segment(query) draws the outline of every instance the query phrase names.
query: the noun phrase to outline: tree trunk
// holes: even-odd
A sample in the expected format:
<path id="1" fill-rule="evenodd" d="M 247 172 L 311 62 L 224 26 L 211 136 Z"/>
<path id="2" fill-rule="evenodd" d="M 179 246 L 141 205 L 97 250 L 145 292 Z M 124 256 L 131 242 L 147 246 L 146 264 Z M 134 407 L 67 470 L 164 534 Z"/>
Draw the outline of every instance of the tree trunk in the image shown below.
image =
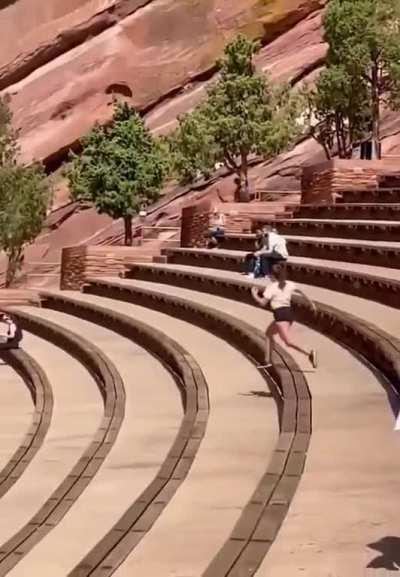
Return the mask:
<path id="1" fill-rule="evenodd" d="M 21 258 L 21 251 L 12 251 L 8 256 L 8 261 L 5 279 L 5 287 L 8 288 L 11 286 L 14 281 L 20 265 Z"/>
<path id="2" fill-rule="evenodd" d="M 335 127 L 336 135 L 338 150 L 338 155 L 340 159 L 347 159 L 346 148 L 346 141 L 345 130 L 342 117 L 340 113 L 336 112 L 335 117 Z"/>
<path id="3" fill-rule="evenodd" d="M 371 75 L 372 79 L 372 84 L 371 88 L 372 96 L 372 146 L 373 150 L 372 152 L 373 158 L 381 159 L 380 148 L 380 108 L 379 85 L 379 74 L 378 65 L 374 64 Z"/>
<path id="4" fill-rule="evenodd" d="M 243 153 L 241 155 L 240 182 L 240 187 L 239 202 L 250 202 L 250 195 L 248 177 L 248 161 L 247 154 Z"/>
<path id="5" fill-rule="evenodd" d="M 129 215 L 128 216 L 124 216 L 124 228 L 125 236 L 124 240 L 125 246 L 132 246 L 132 217 L 133 216 Z"/>

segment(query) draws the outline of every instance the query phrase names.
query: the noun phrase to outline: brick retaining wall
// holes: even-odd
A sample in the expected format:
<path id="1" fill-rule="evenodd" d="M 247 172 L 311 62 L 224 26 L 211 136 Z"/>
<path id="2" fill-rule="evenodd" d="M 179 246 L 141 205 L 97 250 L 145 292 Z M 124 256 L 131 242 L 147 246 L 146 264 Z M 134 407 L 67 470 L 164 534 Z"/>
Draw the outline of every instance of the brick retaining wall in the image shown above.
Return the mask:
<path id="1" fill-rule="evenodd" d="M 212 208 L 210 202 L 204 202 L 199 204 L 186 207 L 182 209 L 181 228 L 181 246 L 186 247 L 202 247 L 206 246 L 206 242 L 207 232 L 209 228 L 209 221 Z"/>
<path id="2" fill-rule="evenodd" d="M 76 246 L 64 248 L 62 252 L 61 279 L 61 290 L 80 290 L 84 283 L 87 277 L 111 276 L 118 277 L 124 270 L 124 265 L 128 262 L 132 262 L 137 258 L 138 254 L 137 248 L 133 247 L 97 246 Z"/>
<path id="3" fill-rule="evenodd" d="M 348 160 L 336 159 L 315 165 L 306 167 L 303 170 L 301 183 L 302 187 L 302 204 L 325 203 L 330 203 L 335 202 L 335 195 L 344 191 L 351 191 L 371 188 L 375 189 L 378 184 L 378 179 L 381 174 L 400 174 L 400 160 L 393 159 L 371 160 Z"/>
<path id="4" fill-rule="evenodd" d="M 192 247 L 196 247 L 200 248 L 206 246 L 210 220 L 213 209 L 215 208 L 225 216 L 225 227 L 227 232 L 250 232 L 252 227 L 252 219 L 256 215 L 263 215 L 267 218 L 271 218 L 278 214 L 285 212 L 284 203 L 272 203 L 265 202 L 243 203 L 218 203 L 204 202 L 200 204 L 187 207 L 182 210 L 181 233 L 181 246 L 187 248 Z"/>

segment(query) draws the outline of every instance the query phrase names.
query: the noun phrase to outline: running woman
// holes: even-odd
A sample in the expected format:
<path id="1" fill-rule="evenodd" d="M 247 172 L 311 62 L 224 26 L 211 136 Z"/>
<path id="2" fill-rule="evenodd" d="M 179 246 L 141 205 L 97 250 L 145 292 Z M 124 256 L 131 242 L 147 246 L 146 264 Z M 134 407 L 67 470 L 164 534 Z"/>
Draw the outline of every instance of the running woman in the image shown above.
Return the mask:
<path id="1" fill-rule="evenodd" d="M 287 346 L 307 356 L 314 368 L 317 368 L 317 355 L 315 350 L 308 351 L 296 344 L 291 340 L 290 333 L 292 325 L 294 321 L 294 315 L 291 303 L 294 294 L 298 294 L 304 297 L 310 304 L 314 311 L 316 310 L 315 304 L 298 288 L 294 282 L 287 280 L 285 264 L 278 264 L 273 266 L 271 278 L 272 282 L 265 288 L 253 286 L 251 290 L 253 297 L 260 306 L 265 307 L 269 304 L 272 310 L 274 316 L 274 320 L 268 327 L 266 331 L 266 367 L 271 366 L 271 357 L 275 342 L 276 335 L 278 335 Z M 260 288 L 263 292 L 260 295 Z"/>

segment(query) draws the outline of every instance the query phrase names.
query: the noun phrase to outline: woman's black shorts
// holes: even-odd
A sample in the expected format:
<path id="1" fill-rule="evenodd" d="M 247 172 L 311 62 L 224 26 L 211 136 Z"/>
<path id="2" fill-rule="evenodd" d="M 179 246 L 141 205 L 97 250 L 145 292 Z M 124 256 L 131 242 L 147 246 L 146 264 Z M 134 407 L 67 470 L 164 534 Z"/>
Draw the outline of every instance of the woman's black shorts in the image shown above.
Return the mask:
<path id="1" fill-rule="evenodd" d="M 282 307 L 278 308 L 273 311 L 274 319 L 276 322 L 280 322 L 285 321 L 290 323 L 294 322 L 294 316 L 293 311 L 291 307 Z"/>

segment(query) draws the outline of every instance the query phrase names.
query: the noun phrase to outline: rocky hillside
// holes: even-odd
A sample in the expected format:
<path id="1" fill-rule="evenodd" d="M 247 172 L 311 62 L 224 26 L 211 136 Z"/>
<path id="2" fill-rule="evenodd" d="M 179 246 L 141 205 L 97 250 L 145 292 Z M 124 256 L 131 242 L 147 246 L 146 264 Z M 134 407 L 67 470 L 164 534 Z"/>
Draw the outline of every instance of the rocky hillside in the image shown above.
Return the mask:
<path id="1" fill-rule="evenodd" d="M 193 107 L 202 97 L 215 72 L 213 65 L 227 40 L 240 31 L 262 40 L 263 48 L 257 59 L 259 69 L 270 73 L 274 78 L 290 80 L 294 84 L 312 78 L 323 64 L 326 48 L 322 41 L 321 16 L 326 0 L 49 0 L 0 0 L 0 90 L 10 95 L 16 127 L 20 130 L 21 155 L 25 162 L 33 158 L 44 160 L 50 168 L 57 167 L 67 151 L 97 120 L 104 121 L 110 117 L 112 94 L 122 94 L 144 113 L 150 127 L 156 131 L 167 131 L 172 127 L 177 115 Z M 304 141 L 293 150 L 271 163 L 263 163 L 254 168 L 252 178 L 259 185 L 272 188 L 297 188 L 301 164 L 324 157 L 314 142 Z M 397 119 L 388 117 L 385 129 L 385 152 L 396 153 L 399 141 Z"/>
<path id="2" fill-rule="evenodd" d="M 188 108 L 201 97 L 205 83 L 214 75 L 213 65 L 227 40 L 240 31 L 261 39 L 266 48 L 260 56 L 260 67 L 280 76 L 299 77 L 320 64 L 324 50 L 320 43 L 318 14 L 326 0 L 50 0 L 43 2 L 31 0 L 0 1 L 0 89 L 11 95 L 16 125 L 20 130 L 23 159 L 55 160 L 98 120 L 109 118 L 112 93 L 120 93 L 129 98 L 136 107 L 148 113 L 150 125 L 159 128 L 167 127 L 177 113 Z M 279 39 L 270 50 L 267 45 L 275 39 Z"/>

